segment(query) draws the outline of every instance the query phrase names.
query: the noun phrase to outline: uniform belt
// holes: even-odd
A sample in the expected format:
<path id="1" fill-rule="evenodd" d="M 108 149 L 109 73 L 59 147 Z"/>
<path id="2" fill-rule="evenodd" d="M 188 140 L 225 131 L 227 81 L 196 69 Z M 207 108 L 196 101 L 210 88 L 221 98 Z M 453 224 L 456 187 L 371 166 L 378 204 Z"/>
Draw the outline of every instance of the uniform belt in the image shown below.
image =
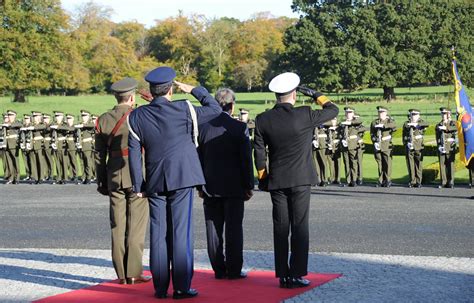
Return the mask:
<path id="1" fill-rule="evenodd" d="M 62 141 L 66 140 L 66 137 L 58 137 L 57 139 L 58 141 Z"/>
<path id="2" fill-rule="evenodd" d="M 67 140 L 72 141 L 74 141 L 74 138 L 72 137 L 68 137 Z"/>
<path id="3" fill-rule="evenodd" d="M 83 142 L 90 142 L 94 139 L 91 137 L 90 138 L 86 138 L 81 141 Z"/>
<path id="4" fill-rule="evenodd" d="M 448 142 L 453 142 L 456 140 L 453 138 L 449 138 L 445 140 Z"/>
<path id="5" fill-rule="evenodd" d="M 382 141 L 387 141 L 391 139 L 392 137 L 393 136 L 390 135 L 382 137 Z"/>
<path id="6" fill-rule="evenodd" d="M 33 137 L 33 140 L 42 140 L 45 138 L 42 136 L 37 136 Z"/>
<path id="7" fill-rule="evenodd" d="M 418 139 L 422 139 L 423 137 L 423 135 L 417 135 L 413 138 Z"/>
<path id="8" fill-rule="evenodd" d="M 128 157 L 129 155 L 129 150 L 130 149 L 126 148 L 118 151 L 110 151 L 110 157 L 113 158 Z M 143 154 L 144 150 L 143 147 L 141 151 Z"/>
<path id="9" fill-rule="evenodd" d="M 325 134 L 320 134 L 319 133 L 318 138 L 327 138 L 327 135 Z"/>
<path id="10" fill-rule="evenodd" d="M 341 140 L 337 139 L 336 139 L 332 142 L 337 143 Z"/>
<path id="11" fill-rule="evenodd" d="M 360 143 L 363 143 L 364 141 L 365 140 L 361 139 L 357 141 Z"/>
<path id="12" fill-rule="evenodd" d="M 52 140 L 51 137 L 45 137 L 44 140 L 47 141 L 51 141 Z"/>
<path id="13" fill-rule="evenodd" d="M 349 136 L 349 139 L 356 139 L 359 137 L 356 135 L 353 135 Z"/>
<path id="14" fill-rule="evenodd" d="M 10 135 L 8 135 L 7 134 L 6 139 L 18 138 L 18 134 L 14 134 Z"/>

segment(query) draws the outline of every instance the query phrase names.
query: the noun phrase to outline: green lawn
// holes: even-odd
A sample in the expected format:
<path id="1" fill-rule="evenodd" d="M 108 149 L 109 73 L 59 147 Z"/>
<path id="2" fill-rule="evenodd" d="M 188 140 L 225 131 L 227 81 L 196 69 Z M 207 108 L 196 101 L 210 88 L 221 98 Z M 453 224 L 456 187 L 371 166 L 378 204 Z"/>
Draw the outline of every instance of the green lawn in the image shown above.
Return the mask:
<path id="1" fill-rule="evenodd" d="M 452 109 L 456 109 L 453 99 L 453 86 L 438 86 L 435 87 L 399 88 L 395 90 L 398 99 L 389 103 L 382 100 L 383 89 L 367 89 L 357 92 L 346 94 L 329 94 L 330 98 L 340 105 L 341 112 L 340 118 L 343 114 L 342 108 L 346 105 L 354 106 L 367 127 L 376 116 L 375 106 L 380 105 L 387 106 L 400 127 L 406 119 L 408 109 L 415 108 L 421 110 L 423 118 L 434 125 L 440 118 L 438 108 L 442 106 L 448 106 Z M 88 96 L 33 96 L 28 98 L 28 103 L 20 104 L 11 102 L 11 97 L 0 97 L 0 112 L 4 112 L 8 109 L 15 109 L 20 115 L 36 110 L 51 113 L 55 110 L 59 110 L 77 115 L 82 108 L 98 115 L 115 106 L 115 98 L 110 95 L 90 95 Z M 274 94 L 269 93 L 237 93 L 237 108 L 244 107 L 250 110 L 252 118 L 274 105 Z M 405 161 L 402 156 L 394 156 L 393 175 L 394 182 L 407 183 L 407 174 Z M 364 174 L 367 181 L 375 181 L 377 177 L 376 164 L 373 155 L 367 154 L 364 159 Z M 468 174 L 466 169 L 461 169 L 456 174 L 456 178 L 463 182 L 467 182 Z M 433 125 L 428 130 L 425 142 L 434 143 L 434 136 Z M 401 144 L 400 129 L 394 136 L 394 144 Z M 425 165 L 438 161 L 436 157 L 425 157 Z M 306 97 L 298 95 L 299 104 L 309 104 Z M 189 97 L 194 101 L 192 97 L 181 94 L 176 94 L 174 100 Z M 474 100 L 474 90 L 470 89 L 467 94 Z M 369 134 L 366 132 L 365 141 L 370 142 Z M 139 99 L 139 105 L 147 103 Z"/>

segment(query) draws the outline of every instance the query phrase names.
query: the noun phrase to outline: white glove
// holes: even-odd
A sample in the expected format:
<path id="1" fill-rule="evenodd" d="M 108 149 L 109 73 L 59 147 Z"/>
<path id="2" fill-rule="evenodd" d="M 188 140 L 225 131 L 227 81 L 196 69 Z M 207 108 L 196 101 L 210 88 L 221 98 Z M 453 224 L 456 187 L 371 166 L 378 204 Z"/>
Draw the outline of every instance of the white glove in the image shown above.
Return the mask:
<path id="1" fill-rule="evenodd" d="M 73 126 L 76 128 L 83 128 L 83 124 L 78 124 Z"/>
<path id="2" fill-rule="evenodd" d="M 374 142 L 374 148 L 378 151 L 380 151 L 380 145 L 377 141 L 375 144 Z"/>
<path id="3" fill-rule="evenodd" d="M 376 123 L 375 128 L 383 128 L 384 126 L 384 124 L 377 124 Z"/>
<path id="4" fill-rule="evenodd" d="M 312 144 L 314 148 L 318 148 L 319 146 L 318 142 L 319 143 L 317 140 L 313 140 L 312 143 Z"/>
<path id="5" fill-rule="evenodd" d="M 344 121 L 340 123 L 343 125 L 351 125 L 351 121 Z"/>
<path id="6" fill-rule="evenodd" d="M 443 146 L 439 146 L 438 149 L 441 154 L 445 154 L 446 152 L 445 147 Z"/>
<path id="7" fill-rule="evenodd" d="M 442 130 L 446 130 L 447 129 L 446 126 L 439 126 L 438 129 Z"/>
<path id="8" fill-rule="evenodd" d="M 22 127 L 21 126 L 20 131 L 25 131 L 28 129 L 26 127 Z"/>
<path id="9" fill-rule="evenodd" d="M 409 143 L 408 141 L 407 146 L 409 150 L 413 150 L 413 145 L 410 141 Z"/>
<path id="10" fill-rule="evenodd" d="M 419 124 L 417 123 L 408 123 L 407 125 L 410 126 L 415 127 Z"/>
<path id="11" fill-rule="evenodd" d="M 58 125 L 51 125 L 50 128 L 53 129 L 57 129 L 58 127 Z"/>
<path id="12" fill-rule="evenodd" d="M 1 124 L 2 127 L 8 127 L 10 125 L 6 124 Z"/>
<path id="13" fill-rule="evenodd" d="M 331 127 L 328 128 L 331 130 L 335 130 L 338 128 L 335 126 Z"/>
<path id="14" fill-rule="evenodd" d="M 346 147 L 348 147 L 348 143 L 347 140 L 343 140 L 341 141 L 343 146 Z"/>

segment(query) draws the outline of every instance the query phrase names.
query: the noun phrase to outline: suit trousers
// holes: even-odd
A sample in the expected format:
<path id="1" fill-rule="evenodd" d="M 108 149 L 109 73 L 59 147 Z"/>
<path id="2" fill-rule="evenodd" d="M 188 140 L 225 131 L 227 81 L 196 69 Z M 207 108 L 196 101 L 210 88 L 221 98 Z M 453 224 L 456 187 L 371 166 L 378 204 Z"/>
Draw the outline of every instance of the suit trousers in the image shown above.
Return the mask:
<path id="1" fill-rule="evenodd" d="M 93 151 L 91 150 L 81 150 L 79 153 L 82 161 L 83 173 L 83 179 L 89 180 L 93 179 L 93 175 L 92 168 L 95 165 L 94 160 Z"/>
<path id="2" fill-rule="evenodd" d="M 406 159 L 407 166 L 408 172 L 410 179 L 410 184 L 421 184 L 422 182 L 422 164 L 423 158 L 422 151 L 420 150 L 407 150 Z"/>
<path id="3" fill-rule="evenodd" d="M 67 150 L 66 153 L 68 160 L 68 168 L 72 169 L 71 170 L 72 176 L 73 178 L 77 178 L 78 177 L 79 169 L 77 158 L 77 151 L 75 150 Z"/>
<path id="4" fill-rule="evenodd" d="M 149 196 L 150 209 L 150 266 L 153 278 L 153 282 L 156 294 L 161 295 L 166 294 L 170 283 L 170 271 L 172 276 L 174 290 L 185 291 L 190 290 L 193 273 L 193 260 L 194 234 L 192 217 L 193 211 L 193 188 L 184 188 L 178 190 L 153 194 Z"/>
<path id="5" fill-rule="evenodd" d="M 144 245 L 146 229 L 148 224 L 149 214 L 147 199 L 140 198 L 130 189 L 118 189 L 110 192 L 110 219 L 112 243 L 112 259 L 115 271 L 119 279 L 138 277 L 142 274 L 143 266 L 142 262 Z"/>
<path id="6" fill-rule="evenodd" d="M 374 154 L 375 159 L 378 165 L 378 169 L 379 181 L 380 184 L 387 183 L 391 181 L 392 161 L 392 152 L 391 150 L 389 151 L 376 151 Z"/>
<path id="7" fill-rule="evenodd" d="M 54 151 L 56 163 L 57 175 L 57 180 L 60 181 L 66 181 L 68 178 L 68 158 L 67 153 L 68 152 L 63 149 L 58 149 Z"/>
<path id="8" fill-rule="evenodd" d="M 45 167 L 44 174 L 45 172 L 45 177 L 50 178 L 54 175 L 53 169 L 54 165 L 54 161 L 53 158 L 54 158 L 52 149 L 48 148 L 47 147 L 44 151 Z"/>
<path id="9" fill-rule="evenodd" d="M 318 183 L 323 182 L 327 182 L 328 180 L 326 172 L 328 160 L 328 157 L 326 153 L 326 149 L 315 149 L 317 150 L 313 150 L 313 158 L 318 179 Z"/>
<path id="10" fill-rule="evenodd" d="M 204 212 L 206 223 L 207 247 L 209 259 L 216 276 L 221 277 L 225 275 L 231 276 L 235 276 L 239 275 L 242 269 L 243 261 L 243 228 L 242 226 L 244 214 L 244 202 L 243 198 L 207 197 L 204 200 Z M 223 238 L 224 226 L 225 228 L 225 241 Z M 225 256 L 223 250 L 225 242 Z"/>
<path id="11" fill-rule="evenodd" d="M 33 150 L 29 152 L 30 156 L 30 170 L 31 178 L 36 181 L 39 181 L 43 179 L 44 163 L 43 154 L 43 150 Z"/>
<path id="12" fill-rule="evenodd" d="M 309 185 L 290 188 L 274 190 L 270 191 L 273 207 L 273 224 L 274 242 L 275 264 L 276 277 L 301 277 L 307 275 L 308 254 L 309 246 L 309 212 L 311 188 Z M 289 249 L 288 238 L 291 231 L 290 243 L 291 251 L 291 255 L 288 261 Z"/>
<path id="13" fill-rule="evenodd" d="M 340 177 L 341 163 L 340 159 L 342 154 L 338 151 L 335 152 L 333 152 L 329 153 L 328 157 L 329 161 L 328 160 L 330 175 L 330 182 L 340 182 Z"/>

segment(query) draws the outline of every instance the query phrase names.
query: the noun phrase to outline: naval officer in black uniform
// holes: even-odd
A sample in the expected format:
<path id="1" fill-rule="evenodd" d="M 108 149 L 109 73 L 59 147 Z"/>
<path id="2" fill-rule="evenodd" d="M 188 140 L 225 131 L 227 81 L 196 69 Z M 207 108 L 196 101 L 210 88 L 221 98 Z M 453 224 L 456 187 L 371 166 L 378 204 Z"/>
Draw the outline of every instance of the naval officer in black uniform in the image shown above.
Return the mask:
<path id="1" fill-rule="evenodd" d="M 322 94 L 310 89 L 298 86 L 300 82 L 299 76 L 293 73 L 284 73 L 273 78 L 268 88 L 276 94 L 277 103 L 274 108 L 257 116 L 254 141 L 255 161 L 261 188 L 267 187 L 270 192 L 273 206 L 274 243 L 276 276 L 280 281 L 280 287 L 285 288 L 304 287 L 309 285 L 309 281 L 303 278 L 307 273 L 309 242 L 309 232 L 308 221 L 311 184 L 316 185 L 317 176 L 312 161 L 312 140 L 314 128 L 332 119 L 338 115 L 338 107 Z M 297 88 L 304 94 L 313 98 L 317 104 L 322 105 L 322 110 L 313 110 L 308 106 L 295 107 Z M 291 230 L 291 255 L 288 260 L 289 250 L 288 237 Z M 267 170 L 266 166 L 267 158 L 266 148 L 268 148 L 269 165 Z"/>

